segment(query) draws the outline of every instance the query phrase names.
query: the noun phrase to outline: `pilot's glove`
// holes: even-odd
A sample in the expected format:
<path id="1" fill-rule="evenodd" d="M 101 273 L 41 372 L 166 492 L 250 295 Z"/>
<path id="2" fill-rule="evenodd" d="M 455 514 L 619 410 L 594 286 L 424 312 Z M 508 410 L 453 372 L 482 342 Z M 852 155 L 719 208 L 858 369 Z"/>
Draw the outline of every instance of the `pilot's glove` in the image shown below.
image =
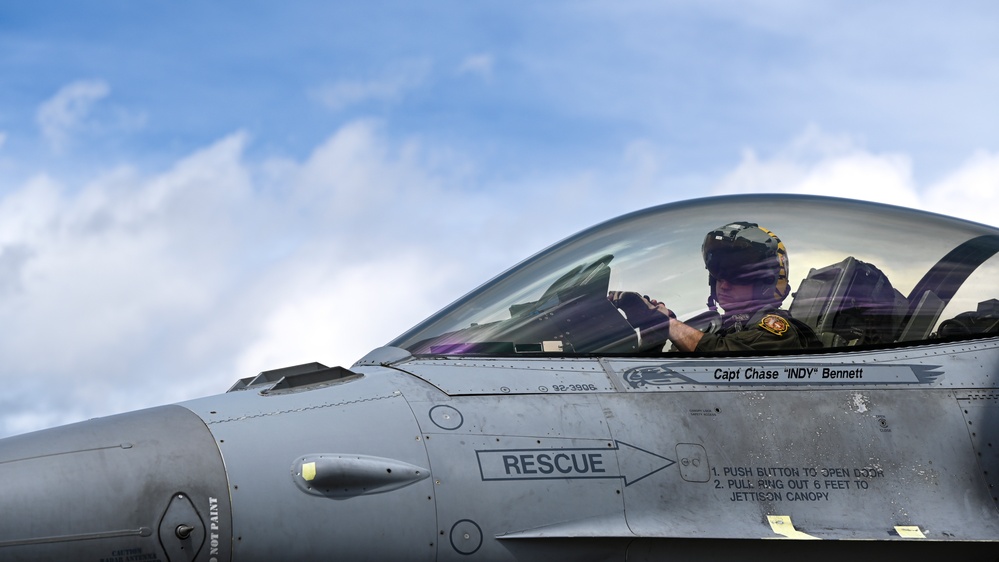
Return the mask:
<path id="1" fill-rule="evenodd" d="M 667 309 L 665 305 L 647 296 L 643 296 L 636 292 L 628 291 L 613 291 L 608 294 L 608 299 L 617 307 L 625 313 L 630 323 L 637 327 L 653 324 L 657 324 L 675 317 L 673 313 Z"/>
<path id="2" fill-rule="evenodd" d="M 645 349 L 661 348 L 668 339 L 670 319 L 676 317 L 665 305 L 635 292 L 616 291 L 608 293 L 608 299 L 617 307 L 624 312 L 629 322 L 633 327 L 638 328 L 642 340 L 641 347 Z"/>

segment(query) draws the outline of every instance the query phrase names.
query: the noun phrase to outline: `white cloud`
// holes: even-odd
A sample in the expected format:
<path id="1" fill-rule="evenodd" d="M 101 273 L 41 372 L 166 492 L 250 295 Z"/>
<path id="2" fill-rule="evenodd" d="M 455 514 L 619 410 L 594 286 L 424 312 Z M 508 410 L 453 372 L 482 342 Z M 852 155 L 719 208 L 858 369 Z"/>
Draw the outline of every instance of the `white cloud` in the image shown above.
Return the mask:
<path id="1" fill-rule="evenodd" d="M 62 88 L 50 99 L 40 105 L 36 116 L 37 122 L 45 138 L 56 151 L 63 149 L 73 133 L 82 127 L 94 104 L 109 94 L 110 89 L 107 83 L 101 80 L 83 80 L 68 84 Z"/>
<path id="2" fill-rule="evenodd" d="M 459 74 L 474 74 L 486 79 L 491 78 L 494 65 L 494 59 L 492 55 L 488 54 L 475 54 L 467 57 L 462 61 L 458 68 Z"/>
<path id="3" fill-rule="evenodd" d="M 862 199 L 906 206 L 916 206 L 918 198 L 912 176 L 911 163 L 904 154 L 872 154 L 858 146 L 856 141 L 847 137 L 836 137 L 825 134 L 813 126 L 769 158 L 761 159 L 753 149 L 746 149 L 739 165 L 716 186 L 715 193 L 798 193 Z"/>
<path id="4" fill-rule="evenodd" d="M 66 420 L 93 414 L 95 406 L 112 404 L 123 409 L 157 399 L 147 391 L 157 376 L 189 371 L 207 356 L 184 355 L 184 341 L 197 335 L 219 310 L 218 303 L 232 286 L 234 265 L 229 253 L 242 234 L 226 211 L 241 206 L 248 183 L 240 161 L 243 139 L 237 134 L 182 161 L 162 175 L 147 180 L 128 170 L 118 170 L 80 188 L 66 187 L 42 175 L 0 199 L 0 319 L 11 328 L 0 341 L 0 377 L 23 381 L 25 396 L 44 396 L 44 400 L 19 401 L 4 412 L 18 419 L 38 419 L 38 412 L 55 411 Z M 64 384 L 83 379 L 87 384 Z"/>
<path id="5" fill-rule="evenodd" d="M 962 166 L 939 181 L 929 186 L 924 198 L 924 208 L 935 212 L 957 216 L 986 224 L 999 225 L 999 153 L 991 153 L 984 151 L 979 151 L 962 164 Z"/>
<path id="6" fill-rule="evenodd" d="M 394 66 L 381 77 L 367 80 L 342 80 L 313 89 L 309 94 L 329 110 L 338 111 L 349 106 L 369 101 L 396 101 L 407 92 L 417 88 L 425 82 L 432 66 L 428 60 L 415 60 Z"/>
<path id="7" fill-rule="evenodd" d="M 9 386 L 0 408 L 0 434 L 29 429 L 32 423 L 49 425 L 218 392 L 238 378 L 264 370 L 312 360 L 348 365 L 495 272 L 512 249 L 489 252 L 447 230 L 462 222 L 463 233 L 478 241 L 479 222 L 469 219 L 477 209 L 495 210 L 475 195 L 458 195 L 453 186 L 465 186 L 466 163 L 413 142 L 391 145 L 372 122 L 347 124 L 303 161 L 273 161 L 258 167 L 243 160 L 246 135 L 234 134 L 182 160 L 165 172 L 146 177 L 133 169 L 117 169 L 83 186 L 66 185 L 42 175 L 0 196 L 0 320 L 10 328 L 0 340 L 0 379 L 20 381 L 20 389 Z M 491 240 L 498 245 L 503 233 L 493 232 Z"/>
<path id="8" fill-rule="evenodd" d="M 359 358 L 363 352 L 384 344 L 434 311 L 432 292 L 438 287 L 448 285 L 448 275 L 461 275 L 452 264 L 436 263 L 431 252 L 408 252 L 404 255 L 383 257 L 369 262 L 343 263 L 332 261 L 310 266 L 303 264 L 282 272 L 282 279 L 271 279 L 268 285 L 284 296 L 262 321 L 257 338 L 247 344 L 235 360 L 238 372 L 252 374 L 262 369 L 316 361 L 331 365 L 348 364 Z"/>
<path id="9" fill-rule="evenodd" d="M 994 225 L 999 224 L 996 213 L 999 208 L 999 155 L 981 151 L 939 181 L 923 186 L 918 185 L 913 176 L 911 159 L 902 153 L 874 153 L 865 149 L 854 139 L 828 135 L 811 126 L 805 133 L 771 156 L 762 159 L 754 150 L 746 149 L 739 165 L 719 182 L 713 190 L 715 194 L 740 193 L 797 193 L 852 198 L 922 209 Z"/>

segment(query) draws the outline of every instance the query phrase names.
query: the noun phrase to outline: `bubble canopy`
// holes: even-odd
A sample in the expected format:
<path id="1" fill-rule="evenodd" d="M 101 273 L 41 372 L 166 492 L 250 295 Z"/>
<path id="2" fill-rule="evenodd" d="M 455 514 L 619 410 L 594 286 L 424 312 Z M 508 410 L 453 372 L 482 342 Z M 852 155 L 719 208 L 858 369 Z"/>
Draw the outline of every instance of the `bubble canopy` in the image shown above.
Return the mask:
<path id="1" fill-rule="evenodd" d="M 452 304 L 390 343 L 415 355 L 541 356 L 667 354 L 670 346 L 649 345 L 635 321 L 608 299 L 609 292 L 630 291 L 664 303 L 679 319 L 707 332 L 718 327 L 718 315 L 708 307 L 709 285 L 701 250 L 706 234 L 721 226 L 741 221 L 755 223 L 779 237 L 787 251 L 787 274 L 791 291 L 781 306 L 797 323 L 809 326 L 822 343 L 822 349 L 904 345 L 977 337 L 999 333 L 999 296 L 995 281 L 999 275 L 999 229 L 944 216 L 898 207 L 836 198 L 784 195 L 751 195 L 696 199 L 642 210 L 599 224 L 552 246 L 517 265 Z"/>

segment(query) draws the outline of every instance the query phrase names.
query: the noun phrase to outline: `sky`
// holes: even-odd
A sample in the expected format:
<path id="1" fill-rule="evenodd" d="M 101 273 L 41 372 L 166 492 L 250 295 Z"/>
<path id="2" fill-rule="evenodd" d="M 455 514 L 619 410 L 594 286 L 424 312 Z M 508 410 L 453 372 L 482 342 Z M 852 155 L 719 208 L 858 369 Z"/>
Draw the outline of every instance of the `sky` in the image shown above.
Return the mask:
<path id="1" fill-rule="evenodd" d="M 347 366 L 506 268 L 580 229 L 627 212 L 663 203 L 731 193 L 809 193 L 881 201 L 999 225 L 999 33 L 999 3 L 973 0 L 944 3 L 744 0 L 404 2 L 109 0 L 98 3 L 55 0 L 0 5 L 0 437 L 95 417 L 223 392 L 236 380 L 269 369 L 310 362 Z"/>

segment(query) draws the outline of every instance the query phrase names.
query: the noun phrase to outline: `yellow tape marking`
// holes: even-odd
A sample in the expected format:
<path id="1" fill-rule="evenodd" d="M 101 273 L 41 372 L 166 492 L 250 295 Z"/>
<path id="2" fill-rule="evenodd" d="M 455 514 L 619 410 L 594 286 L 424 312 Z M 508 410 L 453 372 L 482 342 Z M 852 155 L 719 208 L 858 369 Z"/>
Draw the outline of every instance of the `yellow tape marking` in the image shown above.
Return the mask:
<path id="1" fill-rule="evenodd" d="M 921 531 L 918 526 L 895 526 L 894 528 L 900 537 L 907 538 L 924 539 L 925 535 Z"/>
<path id="2" fill-rule="evenodd" d="M 770 515 L 768 519 L 771 528 L 776 534 L 781 535 L 787 538 L 796 539 L 802 539 L 821 540 L 816 537 L 804 533 L 795 529 L 789 516 L 774 516 Z"/>
<path id="3" fill-rule="evenodd" d="M 315 462 L 311 462 L 302 464 L 302 475 L 305 481 L 311 481 L 315 479 L 316 473 L 316 466 Z"/>

